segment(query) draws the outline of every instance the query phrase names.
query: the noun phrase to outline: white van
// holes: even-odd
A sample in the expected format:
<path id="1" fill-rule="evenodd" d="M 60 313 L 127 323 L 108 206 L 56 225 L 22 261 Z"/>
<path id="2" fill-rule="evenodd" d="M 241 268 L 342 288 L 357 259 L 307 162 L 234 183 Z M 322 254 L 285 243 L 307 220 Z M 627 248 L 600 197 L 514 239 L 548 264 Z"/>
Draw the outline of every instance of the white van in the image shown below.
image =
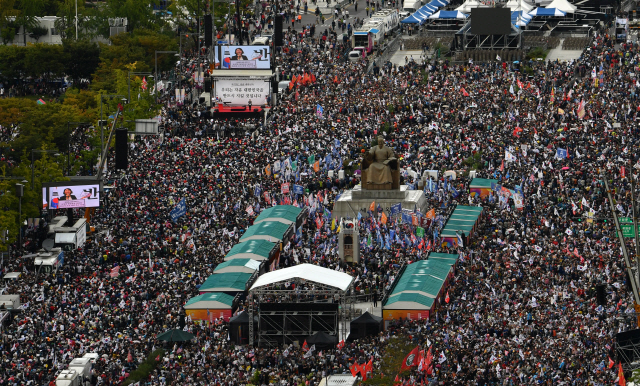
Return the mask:
<path id="1" fill-rule="evenodd" d="M 269 45 L 270 39 L 269 37 L 265 36 L 259 36 L 261 37 L 256 37 L 251 44 L 251 45 L 256 46 L 264 46 Z"/>
<path id="2" fill-rule="evenodd" d="M 422 5 L 421 1 L 417 0 L 405 0 L 403 4 L 403 11 L 406 12 L 413 13 L 415 12 L 422 7 Z"/>
<path id="3" fill-rule="evenodd" d="M 9 283 L 10 282 L 14 282 L 18 280 L 21 276 L 21 272 L 10 272 L 6 274 L 5 275 L 3 278 L 5 285 Z"/>
<path id="4" fill-rule="evenodd" d="M 349 61 L 353 62 L 357 62 L 361 60 L 363 56 L 361 51 L 355 50 L 349 52 L 348 57 Z"/>
<path id="5" fill-rule="evenodd" d="M 281 81 L 279 82 L 278 83 L 278 88 L 277 93 L 280 94 L 285 93 L 288 88 L 289 87 L 290 81 Z"/>

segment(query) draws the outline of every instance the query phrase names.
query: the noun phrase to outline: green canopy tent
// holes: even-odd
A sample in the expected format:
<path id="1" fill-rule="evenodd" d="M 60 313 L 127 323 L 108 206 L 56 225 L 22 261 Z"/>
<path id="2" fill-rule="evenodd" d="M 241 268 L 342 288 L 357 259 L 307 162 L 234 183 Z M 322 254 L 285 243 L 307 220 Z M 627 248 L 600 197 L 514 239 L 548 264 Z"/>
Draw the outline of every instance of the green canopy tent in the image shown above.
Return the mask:
<path id="1" fill-rule="evenodd" d="M 169 342 L 181 342 L 188 341 L 195 338 L 195 335 L 185 331 L 178 329 L 172 329 L 156 336 L 156 339 Z"/>

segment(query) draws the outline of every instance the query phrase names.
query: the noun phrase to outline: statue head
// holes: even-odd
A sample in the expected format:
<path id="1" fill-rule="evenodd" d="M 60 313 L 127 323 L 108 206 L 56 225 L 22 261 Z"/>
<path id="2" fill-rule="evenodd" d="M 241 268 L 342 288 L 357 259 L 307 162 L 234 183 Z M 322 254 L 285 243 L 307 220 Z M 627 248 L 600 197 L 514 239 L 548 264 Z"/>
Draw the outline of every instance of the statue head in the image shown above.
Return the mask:
<path id="1" fill-rule="evenodd" d="M 385 142 L 384 137 L 380 135 L 380 136 L 377 137 L 378 143 L 378 147 L 381 148 L 384 146 Z"/>

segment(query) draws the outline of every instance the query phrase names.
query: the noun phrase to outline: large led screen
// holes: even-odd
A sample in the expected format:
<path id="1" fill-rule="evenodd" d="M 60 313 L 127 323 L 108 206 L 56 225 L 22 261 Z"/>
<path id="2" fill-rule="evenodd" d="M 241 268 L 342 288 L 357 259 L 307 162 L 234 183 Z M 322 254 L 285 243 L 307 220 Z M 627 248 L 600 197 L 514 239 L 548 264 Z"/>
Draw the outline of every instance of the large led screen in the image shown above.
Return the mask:
<path id="1" fill-rule="evenodd" d="M 43 206 L 52 209 L 84 208 L 87 207 L 99 207 L 99 193 L 100 189 L 99 184 L 73 185 L 67 182 L 61 182 L 56 186 L 50 186 L 43 188 Z"/>

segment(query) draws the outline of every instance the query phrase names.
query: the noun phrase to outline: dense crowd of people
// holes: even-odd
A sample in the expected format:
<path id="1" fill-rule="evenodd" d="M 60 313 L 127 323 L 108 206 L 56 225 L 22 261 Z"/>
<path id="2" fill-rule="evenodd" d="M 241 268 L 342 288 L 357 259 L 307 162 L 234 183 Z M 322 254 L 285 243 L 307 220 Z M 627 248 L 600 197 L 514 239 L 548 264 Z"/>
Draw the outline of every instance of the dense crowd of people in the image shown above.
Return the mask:
<path id="1" fill-rule="evenodd" d="M 93 368 L 93 384 L 118 385 L 156 349 L 166 349 L 157 367 L 141 384 L 232 385 L 317 385 L 324 375 L 349 372 L 352 363 L 373 361 L 373 377 L 378 377 L 389 339 L 395 335 L 434 352 L 433 370 L 402 373 L 400 382 L 451 385 L 511 385 L 516 384 L 605 385 L 615 380 L 614 334 L 635 327 L 635 312 L 615 231 L 605 193 L 604 178 L 612 188 L 618 215 L 630 215 L 631 175 L 638 172 L 637 75 L 640 47 L 635 44 L 616 45 L 606 34 L 599 34 L 579 59 L 568 63 L 550 62 L 453 64 L 443 61 L 398 66 L 380 63 L 368 74 L 365 62 L 344 62 L 345 47 L 327 31 L 328 40 L 289 33 L 285 40 L 298 48 L 281 52 L 280 79 L 293 80 L 312 74 L 315 81 L 294 81 L 267 119 L 209 119 L 202 107 L 177 103 L 165 94 L 162 115 L 164 133 L 160 138 L 142 137 L 131 143 L 129 170 L 123 173 L 107 168 L 112 186 L 91 221 L 98 228 L 83 248 L 66 254 L 64 265 L 55 275 L 44 275 L 16 249 L 4 263 L 3 272 L 24 272 L 18 281 L 8 283 L 3 294 L 20 294 L 24 309 L 2 328 L 0 384 L 41 385 L 50 383 L 71 359 L 93 351 L 101 356 Z M 352 274 L 359 294 L 386 294 L 403 264 L 428 257 L 429 250 L 459 254 L 455 276 L 448 289 L 449 302 L 438 299 L 431 320 L 397 320 L 378 336 L 347 343 L 345 347 L 307 354 L 297 347 L 255 348 L 230 343 L 227 321 L 217 319 L 209 324 L 184 318 L 184 306 L 263 209 L 283 203 L 309 208 L 309 218 L 301 232 L 283 251 L 278 269 L 306 262 Z M 336 197 L 359 183 L 358 171 L 361 154 L 381 134 L 401 161 L 403 183 L 419 190 L 418 178 L 427 170 L 440 170 L 438 179 L 424 187 L 429 209 L 434 208 L 437 216 L 426 226 L 424 239 L 417 237 L 415 227 L 394 217 L 382 224 L 379 209 L 361 218 L 362 260 L 353 266 L 339 262 L 336 234 L 329 215 Z M 481 205 L 484 209 L 479 228 L 463 250 L 443 245 L 438 234 L 455 205 Z M 470 194 L 467 170 L 477 169 L 477 177 L 492 178 L 509 189 L 522 188 L 522 208 L 498 193 L 483 198 Z M 164 344 L 155 335 L 183 325 L 197 338 L 184 344 Z M 282 182 L 301 184 L 306 190 L 303 195 L 281 194 Z M 174 223 L 168 214 L 184 197 L 188 212 Z M 595 285 L 607 284 L 607 306 L 596 304 Z M 179 68 L 189 79 L 196 66 L 186 59 Z M 85 128 L 72 132 L 88 147 Z M 444 170 L 458 170 L 456 180 L 443 179 Z M 345 178 L 338 178 L 337 170 L 346 170 Z"/>

